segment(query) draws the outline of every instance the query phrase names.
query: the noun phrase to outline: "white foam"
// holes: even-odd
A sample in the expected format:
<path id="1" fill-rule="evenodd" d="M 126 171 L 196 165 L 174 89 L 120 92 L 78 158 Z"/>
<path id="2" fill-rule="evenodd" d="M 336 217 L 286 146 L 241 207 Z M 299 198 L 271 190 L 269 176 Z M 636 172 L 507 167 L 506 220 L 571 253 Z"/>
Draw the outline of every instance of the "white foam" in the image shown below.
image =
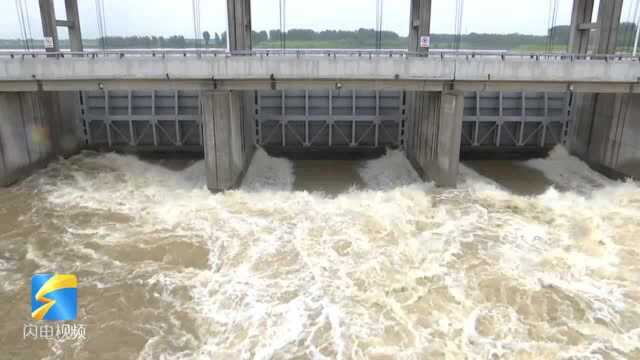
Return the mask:
<path id="1" fill-rule="evenodd" d="M 387 150 L 386 154 L 380 158 L 367 161 L 358 169 L 360 176 L 368 188 L 376 190 L 390 189 L 395 187 L 408 185 L 421 182 L 420 178 L 411 165 L 402 151 L 398 150 Z"/>
<path id="2" fill-rule="evenodd" d="M 562 189 L 570 190 L 580 194 L 588 194 L 595 189 L 603 188 L 614 183 L 613 181 L 594 171 L 585 163 L 579 159 L 569 154 L 567 150 L 561 145 L 557 145 L 549 154 L 547 158 L 527 161 L 524 165 L 540 170 L 549 179 Z"/>
<path id="3" fill-rule="evenodd" d="M 91 270 L 92 278 L 103 290 L 115 284 L 134 283 L 144 287 L 165 313 L 159 313 L 139 358 L 270 358 L 275 357 L 340 359 L 382 356 L 412 358 L 438 357 L 438 350 L 459 358 L 515 357 L 518 350 L 549 357 L 592 353 L 587 342 L 601 342 L 628 352 L 640 345 L 640 335 L 625 322 L 625 317 L 638 316 L 640 305 L 628 294 L 638 290 L 629 260 L 638 258 L 619 238 L 621 231 L 640 231 L 640 189 L 635 183 L 602 181 L 589 169 L 576 165 L 574 159 L 555 154 L 549 159 L 529 163 L 563 185 L 536 196 L 518 196 L 462 165 L 462 183 L 458 190 L 434 190 L 432 184 L 421 182 L 401 152 L 391 150 L 383 158 L 366 162 L 359 172 L 367 187 L 331 197 L 291 191 L 294 179 L 291 162 L 270 157 L 259 149 L 240 189 L 213 195 L 205 188 L 203 162 L 198 162 L 183 171 L 172 171 L 129 156 L 87 153 L 54 165 L 34 180 L 44 201 L 36 206 L 65 226 L 60 248 L 88 263 L 77 265 Z M 208 257 L 208 268 L 166 264 L 159 260 L 121 261 L 102 249 L 134 245 L 148 252 L 167 238 L 197 246 Z M 41 267 L 54 266 L 55 260 L 29 242 L 27 256 Z M 556 334 L 574 330 L 590 336 L 575 346 L 563 342 Z M 545 293 L 558 309 L 554 314 L 536 301 Z M 196 324 L 179 321 L 174 311 L 188 313 Z M 81 226 L 71 220 L 89 213 L 92 220 Z M 489 322 L 488 334 L 477 331 L 483 322 Z M 107 221 L 113 214 L 124 215 L 124 221 Z"/>
<path id="4" fill-rule="evenodd" d="M 250 165 L 243 180 L 241 188 L 246 191 L 259 191 L 263 190 L 282 191 L 290 191 L 293 187 L 294 178 L 293 171 L 293 166 L 291 162 L 285 159 L 274 158 L 269 156 L 261 147 L 256 150 Z"/>

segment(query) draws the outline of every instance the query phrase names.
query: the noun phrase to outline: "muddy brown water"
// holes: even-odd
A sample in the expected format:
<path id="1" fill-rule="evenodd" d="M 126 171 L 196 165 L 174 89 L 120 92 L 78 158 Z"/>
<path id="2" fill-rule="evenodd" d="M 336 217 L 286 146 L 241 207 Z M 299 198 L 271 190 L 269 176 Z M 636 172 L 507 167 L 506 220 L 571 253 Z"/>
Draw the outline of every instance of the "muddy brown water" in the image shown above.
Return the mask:
<path id="1" fill-rule="evenodd" d="M 273 158 L 259 151 L 241 189 L 213 195 L 206 191 L 203 162 L 151 163 L 127 155 L 85 153 L 53 164 L 15 186 L 0 191 L 0 358 L 5 359 L 427 359 L 640 359 L 640 188 L 637 183 L 607 180 L 558 148 L 546 159 L 523 162 L 472 162 L 461 166 L 461 185 L 456 189 L 439 189 L 419 180 L 400 152 L 391 152 L 379 159 L 361 162 L 295 161 Z M 79 305 L 78 323 L 86 325 L 86 340 L 66 341 L 23 339 L 23 325 L 30 321 L 30 277 L 35 272 L 77 273 Z"/>

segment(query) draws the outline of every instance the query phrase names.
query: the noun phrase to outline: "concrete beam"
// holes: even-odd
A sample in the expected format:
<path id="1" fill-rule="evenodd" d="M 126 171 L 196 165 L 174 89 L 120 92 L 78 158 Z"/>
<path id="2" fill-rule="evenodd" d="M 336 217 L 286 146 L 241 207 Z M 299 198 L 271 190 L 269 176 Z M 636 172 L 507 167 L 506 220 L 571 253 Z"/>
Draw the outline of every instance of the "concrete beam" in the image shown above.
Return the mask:
<path id="1" fill-rule="evenodd" d="M 94 58 L 0 58 L 0 81 L 60 81 L 81 80 L 85 81 L 130 80 L 201 80 L 214 82 L 222 80 L 256 80 L 280 81 L 289 80 L 328 81 L 347 80 L 356 81 L 401 80 L 446 82 L 453 81 L 490 83 L 494 82 L 571 83 L 633 84 L 638 83 L 638 62 L 629 59 L 623 60 L 612 59 L 608 60 L 539 60 L 524 58 L 460 58 L 377 57 L 373 58 L 310 56 L 297 57 L 291 56 L 271 56 L 267 57 L 251 56 L 188 57 L 172 56 L 154 58 L 130 56 L 122 58 L 116 57 Z"/>
<path id="2" fill-rule="evenodd" d="M 56 20 L 56 26 L 59 27 L 69 27 L 73 26 L 73 22 L 66 20 Z"/>
<path id="3" fill-rule="evenodd" d="M 241 50 L 248 50 L 252 49 L 252 41 L 251 37 L 252 33 L 251 20 L 251 0 L 227 0 L 228 29 L 229 49 L 230 51 Z"/>
<path id="4" fill-rule="evenodd" d="M 336 84 L 340 84 L 341 89 L 398 90 L 427 91 L 441 91 L 444 87 L 444 82 L 432 81 L 408 80 L 335 80 L 219 80 L 214 83 L 210 80 L 71 80 L 49 81 L 14 81 L 0 82 L 0 91 L 8 92 L 29 91 L 37 91 L 41 89 L 45 91 L 78 91 L 125 90 L 197 90 L 206 91 L 243 90 L 306 89 L 336 89 Z M 567 89 L 567 85 L 562 86 L 558 85 L 551 88 L 563 91 Z M 464 86 L 475 89 L 485 87 L 481 84 Z M 549 86 L 538 84 L 541 89 Z"/>
<path id="5" fill-rule="evenodd" d="M 572 91 L 576 93 L 640 93 L 640 86 L 636 83 L 582 83 L 560 82 L 519 82 L 447 81 L 413 80 L 350 80 L 346 79 L 324 80 L 222 80 L 216 81 L 215 87 L 211 81 L 201 80 L 64 80 L 42 81 L 14 81 L 0 82 L 0 92 L 35 92 L 40 90 L 49 91 L 86 91 L 117 90 L 198 90 L 202 91 L 227 90 L 272 90 L 337 89 L 336 84 L 340 83 L 340 89 L 362 89 L 396 91 L 441 91 L 446 88 L 451 88 L 462 91 L 496 92 L 559 92 Z"/>
<path id="6" fill-rule="evenodd" d="M 204 92 L 201 97 L 202 101 L 204 133 L 204 145 L 207 176 L 207 186 L 212 192 L 224 191 L 235 187 L 239 185 L 249 163 L 245 143 L 242 101 L 242 93 L 229 91 Z"/>

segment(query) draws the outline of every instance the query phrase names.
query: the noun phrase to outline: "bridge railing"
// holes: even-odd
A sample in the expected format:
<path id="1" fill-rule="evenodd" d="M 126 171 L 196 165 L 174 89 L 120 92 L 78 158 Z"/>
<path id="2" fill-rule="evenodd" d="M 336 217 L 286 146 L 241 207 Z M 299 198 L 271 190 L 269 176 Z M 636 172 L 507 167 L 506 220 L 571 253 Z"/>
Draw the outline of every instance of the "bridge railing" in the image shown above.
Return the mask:
<path id="1" fill-rule="evenodd" d="M 427 53 L 411 52 L 404 50 L 341 49 L 262 49 L 229 51 L 221 49 L 124 49 L 120 50 L 94 50 L 81 52 L 61 51 L 60 52 L 0 50 L 0 58 L 8 57 L 14 59 L 37 58 L 51 57 L 60 59 L 68 57 L 93 58 L 158 57 L 162 58 L 171 57 L 219 57 L 242 56 L 268 57 L 275 56 L 316 57 L 320 56 L 329 57 L 352 57 L 375 58 L 385 57 L 416 58 L 466 59 L 470 60 L 478 58 L 498 58 L 502 60 L 560 61 L 573 61 L 577 60 L 590 61 L 640 61 L 640 57 L 622 54 L 597 55 L 593 54 L 545 53 L 515 53 L 504 51 L 461 50 L 432 50 Z"/>

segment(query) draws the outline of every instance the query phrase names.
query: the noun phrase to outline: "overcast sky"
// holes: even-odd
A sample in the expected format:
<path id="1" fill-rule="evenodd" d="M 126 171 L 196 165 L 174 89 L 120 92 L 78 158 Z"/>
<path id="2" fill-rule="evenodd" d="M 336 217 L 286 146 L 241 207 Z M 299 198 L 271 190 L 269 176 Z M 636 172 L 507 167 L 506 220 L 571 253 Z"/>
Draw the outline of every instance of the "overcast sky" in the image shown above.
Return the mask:
<path id="1" fill-rule="evenodd" d="M 191 1 L 185 0 L 104 0 L 105 7 L 107 35 L 168 35 L 180 34 L 190 38 L 194 35 Z M 546 34 L 550 0 L 465 0 L 464 5 L 463 32 Z M 286 0 L 286 28 L 310 28 L 315 30 L 334 29 L 353 30 L 359 28 L 375 28 L 376 0 Z M 226 0 L 200 0 L 200 5 L 201 31 L 221 32 L 226 30 Z M 408 34 L 409 0 L 384 0 L 383 27 L 403 35 Z M 254 30 L 279 29 L 279 0 L 252 0 L 252 18 Z M 455 0 L 433 0 L 432 33 L 454 33 Z M 15 0 L 0 0 L 0 38 L 20 38 Z M 79 0 L 83 37 L 94 39 L 97 35 L 95 0 Z M 32 34 L 34 38 L 42 37 L 38 5 L 38 0 L 21 0 L 28 4 Z M 559 0 L 559 7 L 557 24 L 569 24 L 572 0 Z M 64 18 L 64 0 L 54 0 L 58 19 Z M 59 27 L 60 37 L 67 38 L 66 31 Z M 625 8 L 630 7 L 631 1 L 625 1 Z M 623 20 L 629 11 L 623 12 Z"/>

